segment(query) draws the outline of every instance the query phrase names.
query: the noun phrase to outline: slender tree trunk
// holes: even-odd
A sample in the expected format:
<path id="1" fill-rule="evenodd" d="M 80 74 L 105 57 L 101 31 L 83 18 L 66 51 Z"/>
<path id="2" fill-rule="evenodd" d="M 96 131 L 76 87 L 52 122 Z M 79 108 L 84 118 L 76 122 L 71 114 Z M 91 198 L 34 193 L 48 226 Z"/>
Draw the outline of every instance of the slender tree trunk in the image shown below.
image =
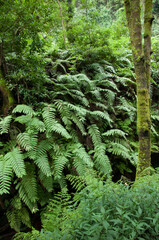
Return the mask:
<path id="1" fill-rule="evenodd" d="M 57 1 L 59 7 L 61 19 L 62 26 L 63 34 L 64 41 L 65 49 L 67 49 L 66 37 L 65 32 L 65 28 L 64 24 L 62 11 L 60 1 L 58 0 Z"/>
<path id="2" fill-rule="evenodd" d="M 124 0 L 125 7 L 131 43 L 136 78 L 137 88 L 137 127 L 139 142 L 138 162 L 137 164 L 136 179 L 140 176 L 142 171 L 149 167 L 151 163 L 151 144 L 150 131 L 151 127 L 150 112 L 150 96 L 149 92 L 150 84 L 150 79 L 151 75 L 150 70 L 150 63 L 151 41 L 151 36 L 152 14 L 152 0 L 145 0 L 144 15 L 144 48 L 142 42 L 142 29 L 140 16 L 141 12 L 140 5 L 140 0 Z"/>

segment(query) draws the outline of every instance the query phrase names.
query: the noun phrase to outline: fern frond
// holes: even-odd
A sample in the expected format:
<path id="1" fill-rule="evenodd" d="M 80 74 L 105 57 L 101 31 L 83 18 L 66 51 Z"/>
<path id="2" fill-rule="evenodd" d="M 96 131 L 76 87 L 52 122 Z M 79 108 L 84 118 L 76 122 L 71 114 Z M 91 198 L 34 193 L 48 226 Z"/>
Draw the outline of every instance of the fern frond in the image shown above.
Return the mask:
<path id="1" fill-rule="evenodd" d="M 92 139 L 93 144 L 94 146 L 98 146 L 101 142 L 101 137 L 99 129 L 96 124 L 93 124 L 88 127 L 88 132 L 90 135 Z"/>
<path id="2" fill-rule="evenodd" d="M 54 165 L 55 179 L 60 179 L 62 175 L 63 170 L 66 164 L 68 163 L 69 159 L 68 157 L 61 155 L 59 156 L 57 156 L 54 160 Z"/>
<path id="3" fill-rule="evenodd" d="M 35 163 L 44 174 L 45 175 L 48 177 L 50 177 L 52 175 L 50 166 L 47 153 L 42 150 L 38 149 L 40 150 L 38 151 L 35 159 L 34 160 Z"/>
<path id="4" fill-rule="evenodd" d="M 90 115 L 94 117 L 99 119 L 99 117 L 107 121 L 110 126 L 112 122 L 113 122 L 108 113 L 106 112 L 97 111 L 93 111 L 88 113 L 90 114 Z"/>
<path id="5" fill-rule="evenodd" d="M 20 149 L 21 148 L 13 148 L 13 150 L 12 151 L 7 153 L 4 157 L 5 160 L 8 161 L 8 162 L 12 168 L 18 178 L 21 178 L 26 174 L 24 162 L 23 155 Z"/>
<path id="6" fill-rule="evenodd" d="M 32 165 L 33 164 L 28 163 L 26 166 L 26 173 L 28 173 L 24 176 L 23 177 L 21 181 L 17 183 L 16 188 L 18 191 L 20 197 L 24 203 L 28 206 L 31 211 L 34 211 L 35 205 L 36 207 L 36 202 L 38 198 L 37 197 L 37 183 L 35 175 L 35 171 Z"/>
<path id="7" fill-rule="evenodd" d="M 56 109 L 55 109 L 50 106 L 43 108 L 43 114 L 42 114 L 43 116 L 45 125 L 48 132 L 55 132 L 59 134 L 67 139 L 70 139 L 71 137 L 70 135 L 64 127 L 59 123 L 55 120 L 55 113 Z"/>
<path id="8" fill-rule="evenodd" d="M 49 127 L 51 131 L 55 132 L 67 139 L 71 139 L 71 136 L 63 126 L 59 123 L 55 121 L 54 121 L 52 126 Z"/>
<path id="9" fill-rule="evenodd" d="M 52 192 L 53 188 L 53 181 L 52 176 L 47 177 L 40 169 L 39 173 L 39 177 L 41 184 L 42 186 L 43 184 L 43 186 L 48 192 Z"/>
<path id="10" fill-rule="evenodd" d="M 50 125 L 50 121 L 51 122 L 55 120 L 55 115 L 56 109 L 55 109 L 50 105 L 46 106 L 48 107 L 43 108 L 42 114 L 44 121 L 44 122 L 47 127 L 48 129 Z"/>
<path id="11" fill-rule="evenodd" d="M 31 221 L 29 213 L 27 209 L 23 207 L 20 211 L 20 219 L 23 224 L 30 228 L 32 227 Z"/>
<path id="12" fill-rule="evenodd" d="M 12 175 L 12 168 L 8 160 L 7 162 L 1 154 L 0 159 L 0 195 L 9 193 L 12 177 L 13 173 Z"/>
<path id="13" fill-rule="evenodd" d="M 13 209 L 12 210 L 8 210 L 6 213 L 7 218 L 9 223 L 10 223 L 10 227 L 16 231 L 16 232 L 20 232 L 21 221 L 20 217 L 19 210 Z"/>
<path id="14" fill-rule="evenodd" d="M 112 170 L 108 156 L 107 156 L 105 151 L 106 149 L 106 145 L 102 143 L 103 144 L 98 144 L 100 145 L 96 146 L 94 150 L 95 150 L 94 159 L 95 157 L 95 165 L 97 169 L 101 172 L 105 174 L 110 175 L 110 174 Z"/>
<path id="15" fill-rule="evenodd" d="M 22 147 L 27 151 L 29 151 L 35 148 L 37 144 L 38 139 L 37 138 L 37 134 L 32 132 L 28 133 L 29 132 L 25 132 L 23 133 L 19 133 L 17 137 L 18 144 Z"/>
<path id="16" fill-rule="evenodd" d="M 126 139 L 126 136 L 129 135 L 121 130 L 117 129 L 112 129 L 110 130 L 109 130 L 101 135 L 104 136 L 108 136 L 106 137 L 113 136 L 113 137 L 116 136 L 114 137 L 118 136 L 122 137 Z"/>
<path id="17" fill-rule="evenodd" d="M 0 121 L 0 134 L 8 133 L 9 127 L 10 127 L 10 123 L 12 119 L 12 116 L 8 116 L 4 118 Z"/>
<path id="18" fill-rule="evenodd" d="M 84 176 L 85 175 L 86 167 L 86 163 L 85 165 L 81 158 L 77 157 L 74 157 L 73 162 L 73 166 L 75 167 L 76 171 L 77 172 L 79 176 Z"/>
<path id="19" fill-rule="evenodd" d="M 13 110 L 12 113 L 23 113 L 27 115 L 34 116 L 35 116 L 35 113 L 33 109 L 29 106 L 22 104 L 21 105 L 17 105 Z"/>
<path id="20" fill-rule="evenodd" d="M 85 116 L 87 112 L 88 111 L 84 108 L 80 106 L 75 105 L 67 102 L 63 102 L 63 104 L 67 106 L 69 109 L 74 111 L 80 116 Z"/>
<path id="21" fill-rule="evenodd" d="M 86 183 L 84 178 L 80 176 L 75 176 L 68 174 L 66 177 L 67 181 L 68 179 L 69 181 L 70 182 L 72 187 L 78 192 L 80 191 L 85 187 Z"/>
<path id="22" fill-rule="evenodd" d="M 151 117 L 152 120 L 156 120 L 159 121 L 159 115 L 152 114 Z"/>
<path id="23" fill-rule="evenodd" d="M 71 116 L 71 120 L 76 124 L 80 131 L 81 131 L 82 135 L 86 135 L 86 133 L 85 128 L 83 123 L 85 119 L 86 118 L 81 117 L 83 118 L 79 118 L 73 113 Z"/>
<path id="24" fill-rule="evenodd" d="M 120 156 L 121 156 L 125 159 L 131 159 L 130 152 L 129 154 L 129 149 L 119 143 L 113 142 L 112 141 L 108 147 L 107 151 L 115 155 Z"/>
<path id="25" fill-rule="evenodd" d="M 83 160 L 81 161 L 85 164 L 86 164 L 87 167 L 93 167 L 93 163 L 89 155 L 86 151 L 84 147 L 79 143 L 75 143 L 77 144 L 74 144 L 71 146 L 72 150 L 72 152 L 74 155 L 77 161 L 77 159 Z"/>
<path id="26" fill-rule="evenodd" d="M 20 124 L 25 124 L 31 121 L 32 117 L 31 115 L 24 115 L 16 117 L 14 121 L 17 122 L 22 123 Z"/>
<path id="27" fill-rule="evenodd" d="M 27 129 L 26 130 L 31 128 L 32 129 L 38 130 L 40 132 L 44 132 L 46 130 L 45 125 L 42 121 L 35 117 L 31 119 L 29 123 L 28 125 L 27 123 Z"/>

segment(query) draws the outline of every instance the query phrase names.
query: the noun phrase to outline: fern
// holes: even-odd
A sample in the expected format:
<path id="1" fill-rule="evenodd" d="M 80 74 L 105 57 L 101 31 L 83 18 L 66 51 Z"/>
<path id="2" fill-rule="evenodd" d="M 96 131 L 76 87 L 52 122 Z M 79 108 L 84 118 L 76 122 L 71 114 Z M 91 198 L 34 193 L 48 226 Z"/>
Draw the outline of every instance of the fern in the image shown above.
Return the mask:
<path id="1" fill-rule="evenodd" d="M 68 139 L 72 137 L 70 135 L 67 131 L 62 125 L 55 120 L 55 112 L 56 110 L 50 106 L 43 108 L 43 114 L 44 122 L 46 126 L 46 130 L 49 132 L 55 132 Z"/>
<path id="2" fill-rule="evenodd" d="M 60 179 L 62 175 L 65 165 L 67 164 L 69 160 L 68 155 L 67 157 L 63 155 L 61 155 L 57 156 L 54 160 L 54 165 L 55 179 Z"/>
<path id="3" fill-rule="evenodd" d="M 48 177 L 52 175 L 51 170 L 48 159 L 47 153 L 45 153 L 41 151 L 39 151 L 34 161 L 35 163 L 44 174 Z"/>
<path id="4" fill-rule="evenodd" d="M 81 131 L 82 135 L 86 135 L 86 131 L 83 123 L 85 120 L 82 116 L 82 118 L 80 118 L 74 114 L 72 114 L 71 117 L 71 119 L 76 125 L 79 129 Z"/>
<path id="5" fill-rule="evenodd" d="M 22 104 L 21 105 L 17 105 L 13 110 L 12 113 L 23 113 L 27 115 L 34 116 L 35 116 L 35 113 L 33 109 L 29 106 Z"/>
<path id="6" fill-rule="evenodd" d="M 87 167 L 93 167 L 93 163 L 89 155 L 86 151 L 84 147 L 79 143 L 75 144 L 74 144 L 71 146 L 72 152 L 74 155 L 77 161 L 77 159 L 78 159 L 84 163 Z"/>
<path id="7" fill-rule="evenodd" d="M 20 149 L 21 148 L 13 148 L 13 150 L 12 151 L 7 153 L 4 157 L 4 160 L 8 162 L 12 168 L 12 169 L 15 173 L 17 177 L 21 178 L 22 177 L 26 174 L 24 162 L 23 155 Z"/>
<path id="8" fill-rule="evenodd" d="M 10 227 L 12 228 L 17 232 L 21 231 L 20 230 L 21 222 L 20 216 L 19 212 L 20 214 L 19 210 L 13 209 L 12 210 L 8 210 L 6 214 L 8 219 L 10 223 Z"/>
<path id="9" fill-rule="evenodd" d="M 75 176 L 68 174 L 66 177 L 67 181 L 68 179 L 69 181 L 70 182 L 72 187 L 78 192 L 79 192 L 86 186 L 86 182 L 84 177 L 80 176 Z"/>
<path id="10" fill-rule="evenodd" d="M 98 170 L 103 173 L 107 175 L 110 175 L 112 170 L 108 156 L 106 154 L 106 145 L 102 143 L 103 144 L 96 145 L 95 150 L 94 156 L 95 160 L 95 165 Z"/>
<path id="11" fill-rule="evenodd" d="M 112 121 L 113 122 L 108 113 L 106 112 L 97 111 L 93 111 L 89 113 L 92 114 L 90 115 L 98 119 L 99 117 L 107 121 L 110 126 L 111 126 Z"/>
<path id="12" fill-rule="evenodd" d="M 121 156 L 125 159 L 131 159 L 131 157 L 129 153 L 129 149 L 119 143 L 114 142 L 116 143 L 114 143 L 112 141 L 108 147 L 107 151 L 115 155 L 120 156 Z"/>
<path id="13" fill-rule="evenodd" d="M 122 137 L 126 139 L 126 137 L 128 134 L 119 129 L 112 129 L 110 130 L 109 130 L 101 135 L 103 136 L 107 136 L 107 137 L 111 136 L 115 137 L 118 136 Z"/>
<path id="14" fill-rule="evenodd" d="M 37 144 L 37 133 L 35 133 L 31 131 L 32 132 L 29 132 L 19 133 L 17 137 L 18 144 L 27 151 L 29 151 L 35 148 Z"/>
<path id="15" fill-rule="evenodd" d="M 92 138 L 92 139 L 94 146 L 97 146 L 101 144 L 101 137 L 99 129 L 96 124 L 93 124 L 88 127 L 88 132 Z"/>
<path id="16" fill-rule="evenodd" d="M 16 117 L 14 121 L 17 122 L 21 123 L 22 124 L 27 124 L 31 121 L 32 117 L 31 115 L 24 115 Z"/>
<path id="17" fill-rule="evenodd" d="M 21 224 L 21 222 L 27 226 L 27 227 L 31 228 L 31 223 L 29 214 L 26 208 L 25 209 L 24 207 L 20 209 L 16 209 L 8 210 L 6 215 L 7 215 L 8 220 L 10 223 L 11 228 L 12 228 L 17 232 L 21 231 L 20 230 Z"/>
<path id="18" fill-rule="evenodd" d="M 36 207 L 36 202 L 38 198 L 37 195 L 37 182 L 35 176 L 35 171 L 31 164 L 28 163 L 26 166 L 26 175 L 24 176 L 23 177 L 21 181 L 17 183 L 16 188 L 18 191 L 19 195 L 22 200 L 28 207 L 32 212 L 35 212 L 37 208 Z"/>
<path id="19" fill-rule="evenodd" d="M 40 169 L 39 173 L 39 177 L 41 184 L 48 192 L 52 192 L 53 188 L 53 181 L 52 176 L 47 177 Z"/>
<path id="20" fill-rule="evenodd" d="M 8 160 L 7 162 L 1 154 L 0 159 L 0 195 L 9 193 L 10 189 L 10 186 L 12 182 L 12 168 Z"/>
<path id="21" fill-rule="evenodd" d="M 0 121 L 0 134 L 8 133 L 8 132 L 12 118 L 12 116 L 8 116 L 4 118 Z"/>

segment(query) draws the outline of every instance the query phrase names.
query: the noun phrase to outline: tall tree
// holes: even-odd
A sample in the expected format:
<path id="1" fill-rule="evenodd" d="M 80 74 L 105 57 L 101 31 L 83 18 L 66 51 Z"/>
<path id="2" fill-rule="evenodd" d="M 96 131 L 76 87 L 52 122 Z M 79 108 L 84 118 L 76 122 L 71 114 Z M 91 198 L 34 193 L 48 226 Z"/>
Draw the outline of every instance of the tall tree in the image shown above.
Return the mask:
<path id="1" fill-rule="evenodd" d="M 150 67 L 151 42 L 151 30 L 153 18 L 152 15 L 152 0 L 148 0 L 142 1 L 142 5 L 144 5 L 144 22 L 142 27 L 141 18 L 141 0 L 124 0 L 127 21 L 128 25 L 132 51 L 135 70 L 137 89 L 137 126 L 139 141 L 139 148 L 137 168 L 136 177 L 139 177 L 143 170 L 150 166 L 151 162 L 151 142 L 150 131 L 151 127 L 150 112 L 150 80 L 151 76 Z M 142 36 L 142 29 L 144 29 L 144 33 Z"/>

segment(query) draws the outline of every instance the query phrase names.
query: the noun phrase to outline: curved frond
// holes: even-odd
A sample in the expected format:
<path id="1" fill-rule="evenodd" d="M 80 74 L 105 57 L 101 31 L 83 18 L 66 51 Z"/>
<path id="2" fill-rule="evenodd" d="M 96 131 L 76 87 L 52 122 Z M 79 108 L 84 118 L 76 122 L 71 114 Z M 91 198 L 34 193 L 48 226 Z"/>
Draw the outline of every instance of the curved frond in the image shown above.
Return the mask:
<path id="1" fill-rule="evenodd" d="M 20 148 L 13 148 L 13 150 L 12 151 L 7 153 L 4 157 L 5 160 L 8 161 L 8 162 L 11 166 L 17 177 L 21 178 L 22 177 L 26 174 L 24 162 L 23 155 L 21 152 Z"/>
<path id="2" fill-rule="evenodd" d="M 0 121 L 0 134 L 7 133 L 8 133 L 9 127 L 10 127 L 10 123 L 12 119 L 12 116 L 8 116 L 4 118 Z"/>
<path id="3" fill-rule="evenodd" d="M 17 137 L 18 144 L 22 147 L 27 151 L 29 151 L 35 148 L 37 144 L 37 134 L 35 133 L 29 132 L 31 133 L 25 132 L 23 133 L 19 133 Z"/>
<path id="4" fill-rule="evenodd" d="M 8 160 L 7 162 L 3 157 L 4 156 L 0 156 L 0 195 L 9 193 L 10 189 L 10 186 L 12 182 L 11 183 L 12 177 L 12 168 Z"/>
<path id="5" fill-rule="evenodd" d="M 40 169 L 39 173 L 39 177 L 41 184 L 48 192 L 52 192 L 53 188 L 53 181 L 52 176 L 47 177 Z"/>
<path id="6" fill-rule="evenodd" d="M 12 113 L 23 113 L 27 115 L 34 116 L 35 116 L 35 113 L 33 109 L 29 106 L 22 104 L 21 105 L 17 105 L 13 110 Z"/>
<path id="7" fill-rule="evenodd" d="M 93 144 L 94 146 L 98 146 L 101 142 L 101 137 L 99 129 L 96 124 L 93 124 L 88 127 L 88 132 L 90 135 L 92 139 Z"/>
<path id="8" fill-rule="evenodd" d="M 37 153 L 36 158 L 34 160 L 35 163 L 44 174 L 45 175 L 48 177 L 52 175 L 50 166 L 47 153 L 42 150 L 39 149 Z"/>
<path id="9" fill-rule="evenodd" d="M 32 165 L 33 164 L 27 164 L 26 167 L 26 174 L 22 179 L 21 181 L 17 183 L 16 188 L 18 191 L 20 197 L 24 203 L 28 206 L 31 211 L 34 211 L 35 205 L 36 207 L 36 202 L 38 198 L 37 195 L 37 183 L 34 168 Z"/>
<path id="10" fill-rule="evenodd" d="M 66 164 L 69 160 L 69 158 L 63 155 L 60 155 L 56 157 L 54 161 L 54 165 L 55 179 L 60 179 L 62 175 L 63 170 Z"/>
<path id="11" fill-rule="evenodd" d="M 113 136 L 114 137 L 115 136 L 119 136 L 125 138 L 126 138 L 126 134 L 127 136 L 128 134 L 119 129 L 112 129 L 110 130 L 109 130 L 101 135 L 104 136 L 108 136 L 106 137 Z"/>

